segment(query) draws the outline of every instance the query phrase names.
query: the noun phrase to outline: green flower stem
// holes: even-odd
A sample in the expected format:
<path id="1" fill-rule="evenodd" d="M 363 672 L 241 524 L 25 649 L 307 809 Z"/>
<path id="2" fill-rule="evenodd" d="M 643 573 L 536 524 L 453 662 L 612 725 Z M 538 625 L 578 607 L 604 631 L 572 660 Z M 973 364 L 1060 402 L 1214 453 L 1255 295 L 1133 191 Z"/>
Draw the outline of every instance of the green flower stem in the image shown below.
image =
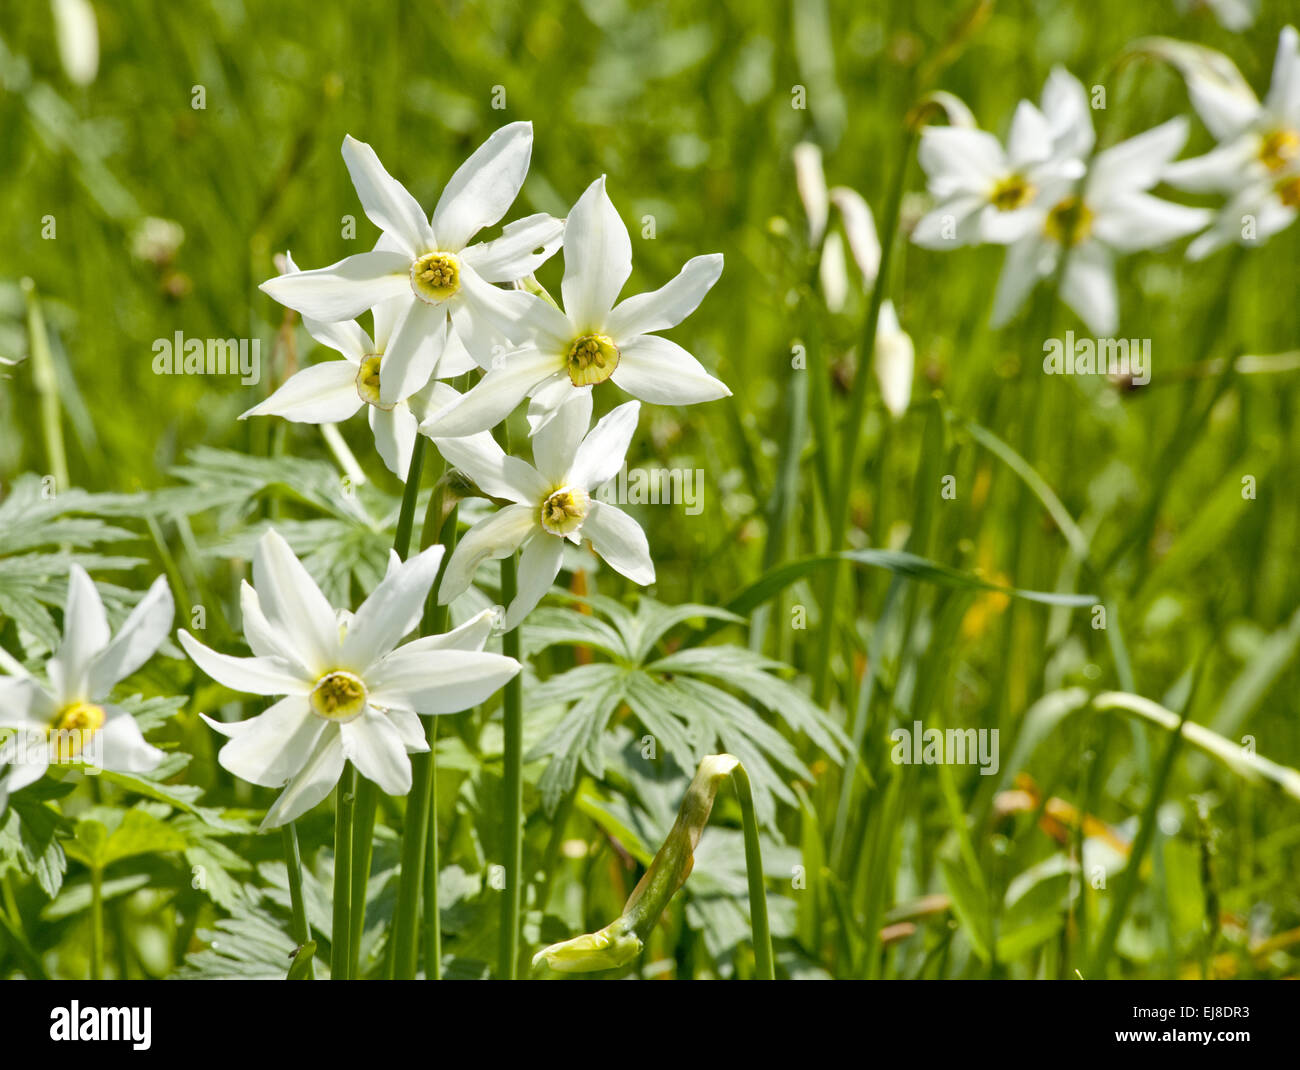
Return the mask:
<path id="1" fill-rule="evenodd" d="M 42 430 L 49 472 L 54 477 L 56 492 L 61 494 L 69 488 L 69 475 L 61 421 L 62 417 L 56 371 L 40 303 L 35 284 L 31 278 L 23 278 L 20 285 L 25 300 L 27 333 L 32 366 L 33 384 L 39 399 Z"/>
<path id="2" fill-rule="evenodd" d="M 359 774 L 356 779 L 357 787 L 353 818 L 353 864 L 350 894 L 351 926 L 349 938 L 349 977 L 360 977 L 360 947 L 365 924 L 366 896 L 372 864 L 374 831 L 379 794 L 378 786 Z"/>
<path id="3" fill-rule="evenodd" d="M 336 811 L 333 904 L 333 921 L 331 937 L 331 979 L 348 979 L 350 963 L 352 854 L 353 815 L 357 783 L 356 771 L 349 761 L 336 788 Z"/>
<path id="4" fill-rule="evenodd" d="M 890 188 L 880 233 L 882 248 L 880 266 L 872 289 L 868 313 L 865 319 L 847 417 L 844 427 L 837 470 L 841 485 L 831 499 L 829 548 L 832 553 L 845 548 L 849 507 L 849 487 L 858 475 L 859 452 L 868 383 L 872 370 L 880 310 L 887 293 L 907 172 L 919 130 L 919 124 L 908 121 Z M 822 641 L 818 646 L 814 676 L 814 698 L 821 705 L 825 705 L 828 695 L 831 652 L 834 641 L 835 610 L 842 566 L 837 564 L 827 569 L 822 590 Z"/>
<path id="5" fill-rule="evenodd" d="M 102 891 L 102 870 L 97 866 L 91 866 L 91 931 L 90 980 L 99 980 L 103 979 L 104 955 L 104 913 Z"/>
<path id="6" fill-rule="evenodd" d="M 404 489 L 403 497 L 399 514 L 393 548 L 403 560 L 407 558 L 413 526 L 415 508 L 418 497 L 423 468 L 425 450 L 427 440 L 423 435 L 417 435 L 415 441 Z"/>
<path id="7" fill-rule="evenodd" d="M 758 829 L 749 777 L 743 766 L 737 763 L 731 773 L 741 807 L 742 815 L 752 934 L 757 980 L 775 980 L 775 974 Z"/>
<path id="8" fill-rule="evenodd" d="M 522 767 L 523 761 L 522 674 L 517 674 L 504 687 L 504 754 L 503 806 L 506 884 L 502 897 L 498 971 L 498 979 L 517 979 L 520 918 L 522 899 Z M 517 558 L 513 555 L 501 562 L 501 595 L 503 604 L 509 606 L 517 593 Z M 520 655 L 520 636 L 518 627 L 506 633 L 502 639 L 503 655 L 519 660 Z"/>
<path id="9" fill-rule="evenodd" d="M 424 941 L 425 978 L 433 980 L 441 980 L 441 932 L 438 890 L 439 857 L 437 819 L 437 765 L 436 760 L 437 718 L 431 716 L 428 720 L 427 735 L 429 746 L 429 799 L 425 861 L 426 867 L 423 890 L 425 935 Z"/>
<path id="10" fill-rule="evenodd" d="M 291 934 L 297 945 L 301 947 L 310 941 L 310 928 L 307 920 L 303 890 L 301 858 L 295 823 L 291 822 L 281 827 L 281 835 L 289 886 L 291 902 Z M 314 979 L 311 963 L 307 967 L 306 979 Z"/>

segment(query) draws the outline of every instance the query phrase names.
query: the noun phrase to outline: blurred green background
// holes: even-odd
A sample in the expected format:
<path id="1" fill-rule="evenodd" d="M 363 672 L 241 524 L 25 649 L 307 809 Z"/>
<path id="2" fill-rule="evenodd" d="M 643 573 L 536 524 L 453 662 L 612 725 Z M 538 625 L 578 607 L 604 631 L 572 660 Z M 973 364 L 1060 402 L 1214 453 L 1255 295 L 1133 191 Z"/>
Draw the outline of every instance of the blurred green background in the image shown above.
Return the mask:
<path id="1" fill-rule="evenodd" d="M 72 484 L 96 491 L 155 489 L 194 445 L 329 458 L 316 427 L 234 419 L 284 377 L 283 312 L 256 289 L 282 249 L 313 268 L 369 247 L 378 233 L 362 214 L 338 151 L 345 132 L 364 140 L 428 209 L 457 164 L 499 124 L 529 118 L 536 128 L 532 170 L 509 219 L 538 210 L 560 215 L 599 173 L 633 236 L 631 293 L 660 286 L 690 255 L 723 251 L 725 274 L 697 314 L 671 333 L 734 389 L 733 400 L 684 410 L 648 410 L 628 462 L 705 470 L 705 511 L 643 510 L 664 600 L 719 604 L 772 562 L 824 549 L 825 521 L 813 494 L 810 434 L 790 530 L 782 547 L 767 551 L 767 510 L 778 480 L 792 384 L 791 349 L 806 340 L 808 259 L 790 152 L 801 139 L 821 145 L 829 181 L 858 189 L 879 214 L 900 147 L 902 117 L 925 87 L 960 95 L 983 127 L 1004 134 L 1017 99 L 1037 99 L 1050 67 L 1061 62 L 1090 86 L 1104 78 L 1108 107 L 1093 114 L 1103 145 L 1190 111 L 1183 82 L 1170 70 L 1142 61 L 1108 74 L 1116 55 L 1135 38 L 1158 33 L 1207 44 L 1229 55 L 1262 96 L 1287 5 L 1266 0 L 1253 27 L 1239 34 L 1171 1 L 1002 2 L 983 10 L 946 2 L 631 3 L 620 0 L 352 5 L 204 0 L 188 4 L 96 2 L 100 67 L 90 85 L 74 86 L 61 68 L 49 5 L 6 3 L 0 15 L 0 189 L 6 226 L 0 249 L 0 356 L 24 362 L 0 369 L 0 480 L 49 471 L 19 279 L 33 279 L 49 327 Z M 993 247 L 935 254 L 900 243 L 891 294 L 917 349 L 912 411 L 891 423 L 872 385 L 864 465 L 845 482 L 856 545 L 901 545 L 922 511 L 918 468 L 932 390 L 952 412 L 991 429 L 1025 456 L 1087 533 L 1119 604 L 1137 691 L 1172 703 L 1201 668 L 1191 716 L 1209 724 L 1233 700 L 1232 739 L 1249 733 L 1273 760 L 1300 765 L 1298 691 L 1300 498 L 1299 375 L 1212 375 L 1206 360 L 1295 350 L 1300 332 L 1295 282 L 1300 226 L 1256 250 L 1188 264 L 1179 248 L 1120 261 L 1121 336 L 1152 338 L 1153 384 L 1124 394 L 1106 382 L 1042 376 L 1038 305 L 1001 333 L 986 327 L 1001 253 Z M 984 600 L 964 612 L 950 642 L 931 650 L 940 615 L 882 656 L 933 679 L 948 724 L 1014 726 L 1026 706 L 1051 686 L 1118 686 L 1124 672 L 1086 617 Z M 962 490 L 931 531 L 928 556 L 1027 588 L 1070 587 L 1077 571 L 1058 532 L 1009 471 L 974 445 L 950 418 L 943 458 Z M 1174 773 L 1184 815 L 1179 872 L 1199 873 L 1188 800 L 1195 791 L 1213 800 L 1226 902 L 1245 932 L 1266 912 L 1269 932 L 1300 926 L 1296 803 L 1247 793 L 1231 775 L 1200 763 Z M 1050 784 L 1079 753 L 1111 734 L 1102 818 L 1119 823 L 1141 809 L 1151 758 L 1146 737 L 1117 719 L 1071 727 L 1036 774 Z M 179 331 L 190 337 L 261 338 L 264 383 L 152 374 L 153 341 Z M 847 639 L 834 661 L 832 705 L 846 722 L 889 578 L 862 576 Z M 860 294 L 822 325 L 836 398 L 851 378 L 865 304 Z M 1155 953 L 1170 908 L 1155 901 L 1127 939 L 1156 975 L 1179 967 Z M 915 834 L 900 851 L 923 854 L 944 806 L 930 785 L 914 787 Z M 396 492 L 359 418 L 342 429 L 375 483 Z M 822 639 L 779 627 L 771 650 L 804 670 Z M 912 164 L 903 227 L 924 211 L 923 178 Z M 797 585 L 777 611 L 816 601 L 813 589 Z M 1187 155 L 1213 143 L 1195 118 Z M 1058 304 L 1052 331 L 1082 327 Z M 559 284 L 559 255 L 538 273 L 547 286 Z M 1194 930 L 1196 904 L 1181 903 L 1178 926 Z M 296 332 L 296 360 L 311 360 L 311 340 Z M 1258 478 L 1256 499 L 1241 499 L 1242 475 Z M 791 107 L 793 86 L 806 87 L 807 109 Z M 343 216 L 356 217 L 356 239 L 341 238 Z"/>

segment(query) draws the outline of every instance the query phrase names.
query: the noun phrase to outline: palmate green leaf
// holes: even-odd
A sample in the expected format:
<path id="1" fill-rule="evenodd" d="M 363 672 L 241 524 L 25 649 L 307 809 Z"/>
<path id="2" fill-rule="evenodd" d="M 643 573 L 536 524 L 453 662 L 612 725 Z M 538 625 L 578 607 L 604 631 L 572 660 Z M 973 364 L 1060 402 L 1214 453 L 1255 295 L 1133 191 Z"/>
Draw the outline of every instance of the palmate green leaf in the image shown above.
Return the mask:
<path id="1" fill-rule="evenodd" d="M 176 975 L 183 979 L 283 979 L 297 953 L 297 945 L 287 931 L 262 903 L 256 902 L 242 907 L 239 916 L 219 919 L 211 929 L 202 929 L 195 935 L 208 946 L 187 956 L 184 967 Z M 317 977 L 328 977 L 328 964 L 318 957 L 314 964 Z"/>
<path id="2" fill-rule="evenodd" d="M 134 537 L 133 532 L 105 523 L 99 515 L 127 514 L 143 505 L 144 495 L 93 494 L 79 489 L 61 489 L 50 495 L 41 477 L 28 473 L 17 477 L 12 484 L 9 493 L 0 504 L 0 557 L 43 547 L 61 546 L 83 548 Z"/>
<path id="3" fill-rule="evenodd" d="M 593 616 L 570 610 L 541 607 L 529 614 L 523 636 L 529 652 L 539 651 L 553 645 L 578 645 L 595 647 L 617 659 L 631 659 L 632 655 L 619 633 L 606 622 Z"/>
<path id="4" fill-rule="evenodd" d="M 93 869 L 101 870 L 116 861 L 140 855 L 184 850 L 189 845 L 184 833 L 140 807 L 124 811 L 95 806 L 77 821 L 73 838 L 64 843 L 68 856 Z"/>
<path id="5" fill-rule="evenodd" d="M 6 813 L 0 816 L 0 872 L 11 865 L 24 875 L 32 877 L 47 896 L 53 898 L 61 888 L 67 868 L 66 856 L 56 832 L 69 824 L 47 801 L 72 790 L 43 779 L 11 797 Z"/>

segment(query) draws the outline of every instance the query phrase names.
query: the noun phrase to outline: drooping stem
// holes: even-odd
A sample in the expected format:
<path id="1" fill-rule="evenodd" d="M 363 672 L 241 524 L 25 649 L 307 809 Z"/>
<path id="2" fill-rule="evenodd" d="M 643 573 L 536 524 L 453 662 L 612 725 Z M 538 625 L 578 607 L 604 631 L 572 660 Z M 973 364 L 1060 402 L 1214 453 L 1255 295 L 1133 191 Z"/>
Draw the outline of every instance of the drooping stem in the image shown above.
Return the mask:
<path id="1" fill-rule="evenodd" d="M 752 931 L 757 979 L 774 980 L 775 974 L 758 829 L 749 777 L 743 766 L 738 763 L 731 773 L 741 807 Z"/>
<path id="2" fill-rule="evenodd" d="M 503 811 L 505 856 L 505 888 L 502 896 L 498 972 L 498 979 L 516 979 L 517 975 L 522 887 L 522 768 L 523 760 L 522 677 L 518 673 L 505 686 L 503 694 L 504 746 Z M 517 593 L 517 559 L 512 555 L 501 562 L 501 593 L 503 605 L 509 606 Z M 502 641 L 503 655 L 518 660 L 520 655 L 520 629 L 516 628 L 504 634 Z"/>
<path id="3" fill-rule="evenodd" d="M 99 980 L 103 979 L 104 951 L 104 916 L 102 890 L 102 870 L 97 866 L 91 866 L 91 931 L 90 980 Z"/>
<path id="4" fill-rule="evenodd" d="M 348 979 L 350 966 L 352 851 L 353 814 L 356 790 L 356 771 L 348 762 L 336 788 L 333 903 L 333 921 L 331 937 L 331 979 Z"/>
<path id="5" fill-rule="evenodd" d="M 291 934 L 297 945 L 301 947 L 310 941 L 310 928 L 307 920 L 303 890 L 301 858 L 295 824 L 291 822 L 281 827 L 281 834 L 290 893 L 291 905 Z M 305 979 L 314 979 L 313 967 L 309 962 Z"/>

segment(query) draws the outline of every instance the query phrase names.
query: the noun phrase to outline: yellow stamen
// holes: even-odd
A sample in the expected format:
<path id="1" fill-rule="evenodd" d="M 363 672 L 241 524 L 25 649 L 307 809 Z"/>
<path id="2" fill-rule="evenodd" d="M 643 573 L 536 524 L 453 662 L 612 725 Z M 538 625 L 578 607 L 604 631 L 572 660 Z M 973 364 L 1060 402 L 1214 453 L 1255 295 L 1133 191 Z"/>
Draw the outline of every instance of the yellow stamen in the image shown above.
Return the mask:
<path id="1" fill-rule="evenodd" d="M 1283 180 L 1276 185 L 1275 190 L 1282 204 L 1289 208 L 1300 209 L 1300 174 Z"/>
<path id="2" fill-rule="evenodd" d="M 391 411 L 394 405 L 382 403 L 380 399 L 380 376 L 381 354 L 370 354 L 362 359 L 356 379 L 356 385 L 359 397 L 366 403 L 385 411 Z"/>
<path id="3" fill-rule="evenodd" d="M 571 345 L 566 358 L 570 379 L 575 386 L 591 385 L 608 379 L 618 365 L 620 358 L 619 349 L 607 335 L 591 334 L 576 339 Z"/>
<path id="4" fill-rule="evenodd" d="M 320 678 L 310 694 L 309 699 L 312 712 L 323 719 L 338 722 L 352 721 L 363 713 L 367 700 L 367 693 L 364 683 L 352 673 L 337 669 Z"/>
<path id="5" fill-rule="evenodd" d="M 1280 128 L 1264 135 L 1261 139 L 1258 155 L 1261 162 L 1271 171 L 1281 170 L 1300 155 L 1300 134 L 1290 129 Z"/>
<path id="6" fill-rule="evenodd" d="M 555 535 L 564 536 L 576 531 L 582 524 L 588 514 L 590 506 L 590 497 L 587 491 L 579 487 L 565 487 L 555 491 L 542 503 L 540 521 L 543 528 L 548 532 Z"/>
<path id="7" fill-rule="evenodd" d="M 1008 212 L 1021 208 L 1031 201 L 1036 192 L 1036 188 L 1020 175 L 1013 174 L 1005 177 L 997 182 L 990 194 L 990 202 L 1000 211 Z"/>
<path id="8" fill-rule="evenodd" d="M 89 702 L 77 702 L 63 709 L 54 720 L 49 729 L 49 738 L 55 749 L 56 760 L 60 762 L 71 761 L 80 755 L 96 731 L 104 725 L 107 716 L 102 708 Z"/>
<path id="9" fill-rule="evenodd" d="M 1088 237 L 1092 230 L 1093 213 L 1079 196 L 1071 195 L 1058 202 L 1049 212 L 1045 224 L 1045 232 L 1048 237 L 1059 242 L 1067 247 L 1075 246 Z"/>
<path id="10" fill-rule="evenodd" d="M 460 287 L 459 263 L 455 256 L 443 253 L 429 253 L 421 257 L 412 264 L 410 275 L 412 287 L 417 297 L 429 304 L 436 304 L 456 294 Z"/>

